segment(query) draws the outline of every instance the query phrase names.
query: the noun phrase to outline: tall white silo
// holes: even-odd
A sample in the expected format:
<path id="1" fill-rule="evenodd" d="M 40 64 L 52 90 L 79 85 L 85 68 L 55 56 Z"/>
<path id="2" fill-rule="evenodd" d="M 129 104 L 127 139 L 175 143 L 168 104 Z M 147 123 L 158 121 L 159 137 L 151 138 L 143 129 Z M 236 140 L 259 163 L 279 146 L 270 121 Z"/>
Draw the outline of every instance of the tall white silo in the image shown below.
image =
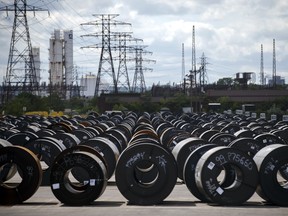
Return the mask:
<path id="1" fill-rule="evenodd" d="M 40 48 L 38 47 L 32 47 L 32 51 L 34 62 L 35 69 L 36 73 L 36 81 L 39 85 L 40 83 Z"/>
<path id="2" fill-rule="evenodd" d="M 54 35 L 53 33 L 50 39 L 50 45 L 49 54 L 50 68 L 51 84 L 54 85 L 61 85 L 63 82 L 63 39 L 61 39 L 60 30 L 54 30 Z"/>

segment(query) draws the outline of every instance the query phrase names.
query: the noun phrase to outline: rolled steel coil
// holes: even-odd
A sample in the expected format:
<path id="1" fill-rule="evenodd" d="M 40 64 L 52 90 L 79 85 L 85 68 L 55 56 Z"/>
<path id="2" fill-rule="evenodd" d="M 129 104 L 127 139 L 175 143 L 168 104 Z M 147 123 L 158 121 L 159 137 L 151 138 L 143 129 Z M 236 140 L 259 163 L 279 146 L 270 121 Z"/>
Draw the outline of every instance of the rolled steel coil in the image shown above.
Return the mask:
<path id="1" fill-rule="evenodd" d="M 21 175 L 22 179 L 20 183 L 15 184 L 6 182 L 1 179 L 0 192 L 1 196 L 0 197 L 0 204 L 10 205 L 17 204 L 21 203 L 28 199 L 36 192 L 39 187 L 42 180 L 42 171 L 39 159 L 35 155 L 34 153 L 27 149 L 21 146 L 8 146 L 6 147 L 0 148 L 0 176 L 2 172 L 4 167 L 9 164 L 17 166 L 18 171 Z"/>
<path id="2" fill-rule="evenodd" d="M 257 194 L 265 200 L 274 204 L 281 206 L 288 206 L 288 198 L 287 200 L 288 194 L 287 179 L 281 178 L 281 170 L 287 174 L 288 172 L 287 168 L 288 160 L 288 146 L 280 144 L 272 144 L 261 149 L 253 158 L 257 166 L 259 173 L 259 185 L 257 188 Z"/>
<path id="3" fill-rule="evenodd" d="M 233 149 L 228 147 L 216 147 L 206 152 L 203 156 L 202 156 L 197 164 L 196 169 L 196 182 L 197 186 L 202 193 L 212 202 L 222 205 L 240 205 L 247 201 L 254 193 L 258 184 L 258 172 L 257 167 L 255 163 L 251 157 L 241 151 L 237 149 Z M 221 181 L 217 179 L 221 171 L 226 171 L 225 167 L 233 168 L 236 174 L 235 179 L 231 185 L 224 187 L 221 185 Z"/>
<path id="4" fill-rule="evenodd" d="M 94 154 L 90 152 L 86 151 L 81 151 L 73 149 L 67 149 L 66 151 L 57 157 L 52 165 L 51 170 L 50 181 L 51 185 L 51 189 L 55 197 L 61 202 L 67 205 L 75 206 L 88 205 L 103 194 L 107 185 L 107 171 L 105 165 L 101 159 Z M 69 177 L 74 168 L 80 169 L 86 173 L 86 179 L 83 180 L 83 182 L 74 181 L 71 179 Z"/>
<path id="5" fill-rule="evenodd" d="M 131 204 L 144 205 L 151 205 L 156 204 L 161 202 L 170 194 L 174 187 L 176 183 L 177 177 L 177 165 L 175 160 L 172 154 L 160 145 L 147 143 L 145 144 L 138 144 L 129 146 L 126 150 L 122 152 L 118 160 L 115 173 L 116 185 L 120 192 Z M 149 162 L 152 167 L 152 171 L 157 170 L 155 177 L 152 181 L 148 182 L 142 182 L 142 178 L 139 179 L 135 174 L 135 171 L 140 169 L 137 167 L 143 163 Z"/>

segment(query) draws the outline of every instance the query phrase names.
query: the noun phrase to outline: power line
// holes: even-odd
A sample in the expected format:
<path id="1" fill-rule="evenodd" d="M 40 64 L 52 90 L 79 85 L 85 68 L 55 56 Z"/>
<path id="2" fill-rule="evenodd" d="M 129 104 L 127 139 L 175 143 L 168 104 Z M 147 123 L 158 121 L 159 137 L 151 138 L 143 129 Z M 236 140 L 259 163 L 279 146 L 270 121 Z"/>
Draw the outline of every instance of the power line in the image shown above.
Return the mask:
<path id="1" fill-rule="evenodd" d="M 4 11 L 8 14 L 9 11 L 14 11 L 14 19 L 8 61 L 5 80 L 4 81 L 2 101 L 4 103 L 11 99 L 15 95 L 20 92 L 29 92 L 34 94 L 38 94 L 38 88 L 39 84 L 37 78 L 37 73 L 35 65 L 30 36 L 28 23 L 27 16 L 27 11 L 35 13 L 37 11 L 44 11 L 44 9 L 36 7 L 31 5 L 27 5 L 26 0 L 14 0 L 14 5 L 7 6 L 0 8 L 0 11 Z"/>

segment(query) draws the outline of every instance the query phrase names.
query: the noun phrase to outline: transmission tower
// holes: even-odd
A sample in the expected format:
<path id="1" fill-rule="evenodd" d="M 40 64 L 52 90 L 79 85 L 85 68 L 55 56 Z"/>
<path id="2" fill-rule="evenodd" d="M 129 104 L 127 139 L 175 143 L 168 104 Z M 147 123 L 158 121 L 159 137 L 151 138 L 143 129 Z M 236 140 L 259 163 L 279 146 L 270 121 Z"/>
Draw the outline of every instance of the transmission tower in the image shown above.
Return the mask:
<path id="1" fill-rule="evenodd" d="M 208 59 L 206 58 L 204 53 L 202 53 L 202 55 L 200 59 L 201 63 L 200 63 L 201 65 L 199 71 L 199 81 L 200 89 L 203 90 L 202 88 L 207 84 L 208 80 L 207 81 L 208 77 L 207 74 L 206 65 L 208 64 L 206 60 Z"/>
<path id="2" fill-rule="evenodd" d="M 84 88 L 80 86 L 79 85 L 78 80 L 79 82 L 78 70 L 78 66 L 76 65 L 74 65 L 72 69 L 72 78 L 71 82 L 72 81 L 71 85 L 68 86 L 69 89 L 70 87 L 70 98 L 75 97 L 79 97 L 81 96 L 80 91 L 81 93 L 81 88 Z"/>
<path id="3" fill-rule="evenodd" d="M 261 55 L 260 70 L 260 85 L 265 85 L 264 70 L 264 65 L 263 50 L 263 44 L 261 44 Z"/>
<path id="4" fill-rule="evenodd" d="M 132 38 L 131 34 L 124 33 L 120 33 L 119 36 L 118 40 L 119 42 L 119 61 L 117 77 L 116 76 L 117 89 L 126 89 L 126 91 L 130 92 L 130 85 L 128 72 L 127 65 L 127 40 Z"/>
<path id="5" fill-rule="evenodd" d="M 273 39 L 273 58 L 272 71 L 272 75 L 273 87 L 276 87 L 276 58 L 275 43 L 275 39 Z"/>
<path id="6" fill-rule="evenodd" d="M 129 76 L 127 66 L 127 61 L 131 61 L 135 59 L 128 58 L 127 55 L 129 53 L 134 53 L 134 49 L 132 45 L 127 45 L 127 42 L 135 42 L 144 41 L 141 39 L 133 38 L 132 36 L 132 32 L 121 32 L 115 35 L 116 37 L 112 40 L 118 41 L 119 45 L 115 47 L 115 51 L 119 51 L 119 58 L 116 60 L 119 60 L 118 71 L 116 79 L 117 79 L 117 87 L 118 91 L 130 92 L 131 90 L 131 85 L 129 80 Z"/>
<path id="7" fill-rule="evenodd" d="M 117 82 L 112 54 L 112 49 L 115 45 L 111 44 L 111 40 L 115 33 L 111 32 L 111 26 L 126 25 L 131 25 L 131 24 L 114 20 L 115 17 L 120 16 L 117 14 L 96 14 L 92 16 L 95 16 L 98 20 L 82 24 L 80 25 L 90 25 L 101 26 L 101 31 L 93 34 L 83 35 L 84 36 L 88 36 L 101 37 L 101 44 L 97 44 L 92 46 L 81 47 L 84 48 L 96 48 L 101 49 L 98 71 L 96 79 L 96 83 L 95 92 L 94 96 L 98 96 L 101 90 L 106 91 L 110 91 L 111 82 L 105 83 L 100 79 L 106 75 L 106 78 L 112 78 L 113 88 L 114 93 L 118 93 Z"/>
<path id="8" fill-rule="evenodd" d="M 10 47 L 6 72 L 6 76 L 4 80 L 2 103 L 6 103 L 10 99 L 17 94 L 21 92 L 28 92 L 34 94 L 38 94 L 38 90 L 39 84 L 37 80 L 37 75 L 33 55 L 28 23 L 27 18 L 27 12 L 32 11 L 34 12 L 34 16 L 36 11 L 48 11 L 43 9 L 33 6 L 27 4 L 26 0 L 14 0 L 14 4 L 0 8 L 0 11 L 6 11 L 8 16 L 8 11 L 14 11 L 14 19 Z"/>
<path id="9" fill-rule="evenodd" d="M 142 93 L 146 91 L 146 86 L 144 76 L 144 71 L 152 71 L 152 69 L 150 68 L 143 67 L 143 62 L 156 62 L 155 60 L 143 59 L 143 54 L 152 54 L 152 52 L 149 52 L 143 49 L 147 46 L 136 46 L 134 47 L 135 53 L 135 69 L 132 87 L 132 91 L 134 92 L 138 92 Z"/>

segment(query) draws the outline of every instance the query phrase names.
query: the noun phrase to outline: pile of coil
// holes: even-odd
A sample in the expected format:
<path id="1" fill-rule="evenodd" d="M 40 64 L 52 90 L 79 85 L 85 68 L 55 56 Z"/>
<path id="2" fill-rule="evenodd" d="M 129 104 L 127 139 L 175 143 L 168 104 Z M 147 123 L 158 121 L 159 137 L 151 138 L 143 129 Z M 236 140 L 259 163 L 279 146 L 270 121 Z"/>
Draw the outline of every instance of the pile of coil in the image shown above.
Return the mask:
<path id="1" fill-rule="evenodd" d="M 103 194 L 107 186 L 108 180 L 115 175 L 116 186 L 129 203 L 137 205 L 153 205 L 163 202 L 173 190 L 177 182 L 184 183 L 193 196 L 202 202 L 213 203 L 220 205 L 241 205 L 250 199 L 255 192 L 265 201 L 272 204 L 282 206 L 288 206 L 288 123 L 281 121 L 270 121 L 243 116 L 211 113 L 173 115 L 169 112 L 137 114 L 133 112 L 103 114 L 91 113 L 85 118 L 80 116 L 66 117 L 56 117 L 24 116 L 19 117 L 5 116 L 1 119 L 0 126 L 0 205 L 10 205 L 22 203 L 31 197 L 41 185 L 50 186 L 54 195 L 62 204 L 76 206 L 87 205 L 93 202 Z"/>

